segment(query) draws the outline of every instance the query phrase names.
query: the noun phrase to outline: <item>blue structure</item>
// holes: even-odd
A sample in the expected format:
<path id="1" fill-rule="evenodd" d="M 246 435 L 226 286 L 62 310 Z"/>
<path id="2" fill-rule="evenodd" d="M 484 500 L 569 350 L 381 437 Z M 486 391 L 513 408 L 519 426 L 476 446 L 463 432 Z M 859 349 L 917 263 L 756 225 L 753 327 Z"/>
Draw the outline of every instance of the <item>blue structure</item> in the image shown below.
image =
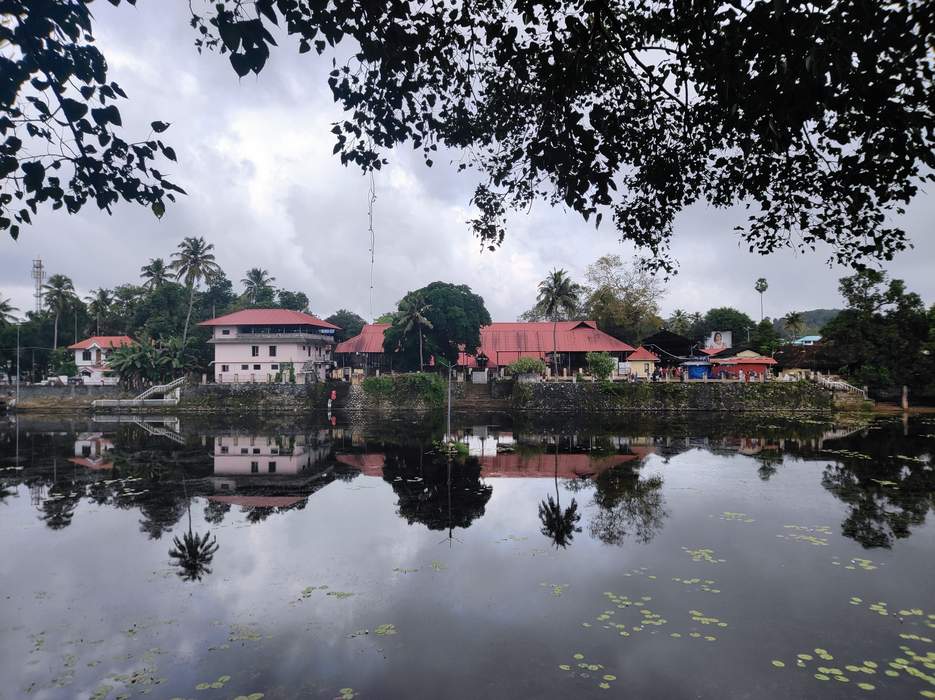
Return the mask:
<path id="1" fill-rule="evenodd" d="M 682 366 L 689 380 L 696 379 L 702 379 L 706 377 L 710 377 L 710 371 L 711 365 L 710 361 L 698 359 L 700 360 L 691 360 L 683 362 Z"/>

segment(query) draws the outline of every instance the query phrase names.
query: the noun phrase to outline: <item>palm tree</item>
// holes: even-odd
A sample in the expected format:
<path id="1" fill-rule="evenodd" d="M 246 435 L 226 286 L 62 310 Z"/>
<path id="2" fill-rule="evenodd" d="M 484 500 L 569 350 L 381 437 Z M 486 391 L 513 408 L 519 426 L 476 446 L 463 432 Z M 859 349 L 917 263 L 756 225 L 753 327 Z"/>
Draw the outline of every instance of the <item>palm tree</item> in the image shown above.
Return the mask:
<path id="1" fill-rule="evenodd" d="M 259 268 L 252 268 L 246 272 L 246 276 L 240 281 L 245 287 L 245 294 L 250 297 L 251 303 L 255 304 L 258 296 L 264 291 L 268 290 L 272 290 L 272 283 L 276 279 L 270 276 L 267 270 Z"/>
<path id="2" fill-rule="evenodd" d="M 153 290 L 163 285 L 168 279 L 170 271 L 162 258 L 152 258 L 148 264 L 142 267 L 140 271 L 141 277 L 144 281 L 143 287 L 149 290 Z"/>
<path id="3" fill-rule="evenodd" d="M 408 335 L 414 330 L 418 330 L 420 371 L 424 369 L 423 350 L 423 327 L 431 329 L 434 324 L 424 315 L 431 309 L 431 305 L 427 304 L 419 297 L 405 298 L 399 305 L 399 309 L 394 318 L 394 324 L 402 328 L 403 335 Z"/>
<path id="4" fill-rule="evenodd" d="M 105 288 L 92 291 L 92 294 L 86 298 L 89 312 L 96 318 L 96 335 L 100 335 L 101 317 L 109 312 L 113 303 L 113 298 L 111 292 Z"/>
<path id="5" fill-rule="evenodd" d="M 539 283 L 536 309 L 543 315 L 553 321 L 553 375 L 557 375 L 557 322 L 562 314 L 569 315 L 574 314 L 579 305 L 580 286 L 571 280 L 564 269 L 553 269 L 546 278 Z"/>
<path id="6" fill-rule="evenodd" d="M 176 278 L 184 281 L 189 290 L 190 301 L 182 338 L 182 345 L 186 343 L 196 288 L 200 281 L 209 279 L 222 270 L 216 262 L 214 254 L 210 252 L 214 249 L 213 244 L 208 244 L 203 237 L 186 237 L 179 245 L 177 250 L 173 255 L 173 260 L 170 267 L 175 272 Z"/>
<path id="7" fill-rule="evenodd" d="M 760 294 L 761 316 L 761 322 L 764 318 L 763 307 L 763 295 L 768 288 L 768 284 L 766 278 L 757 278 L 754 288 Z"/>
<path id="8" fill-rule="evenodd" d="M 174 564 L 179 567 L 178 576 L 186 581 L 200 581 L 202 577 L 213 573 L 209 567 L 219 546 L 211 533 L 207 532 L 202 536 L 192 532 L 191 513 L 191 499 L 188 495 L 186 483 L 183 475 L 183 485 L 188 515 L 188 532 L 180 539 L 177 535 L 173 539 L 173 547 L 169 552 L 169 556 L 175 560 Z"/>
<path id="9" fill-rule="evenodd" d="M 793 334 L 793 340 L 798 337 L 799 333 L 804 322 L 803 314 L 800 312 L 793 311 L 788 313 L 783 319 L 783 323 L 786 329 L 787 329 Z"/>
<path id="10" fill-rule="evenodd" d="M 556 437 L 555 463 L 555 500 L 550 494 L 546 500 L 540 502 L 538 509 L 540 522 L 542 523 L 541 533 L 551 539 L 555 546 L 565 548 L 572 542 L 575 533 L 580 532 L 581 528 L 577 524 L 581 519 L 576 501 L 573 497 L 569 507 L 563 511 L 560 504 L 558 480 L 558 440 Z"/>
<path id="11" fill-rule="evenodd" d="M 48 282 L 42 287 L 46 306 L 54 313 L 54 324 L 53 349 L 57 349 L 58 335 L 58 327 L 60 316 L 71 303 L 77 299 L 72 279 L 64 275 L 56 274 L 50 277 Z"/>
<path id="12" fill-rule="evenodd" d="M 0 297 L 0 326 L 15 322 L 17 320 L 13 313 L 19 310 L 11 305 L 11 300 Z"/>
<path id="13" fill-rule="evenodd" d="M 667 321 L 668 326 L 670 331 L 681 335 L 685 335 L 688 333 L 691 323 L 690 315 L 685 311 L 681 309 L 675 309 Z"/>

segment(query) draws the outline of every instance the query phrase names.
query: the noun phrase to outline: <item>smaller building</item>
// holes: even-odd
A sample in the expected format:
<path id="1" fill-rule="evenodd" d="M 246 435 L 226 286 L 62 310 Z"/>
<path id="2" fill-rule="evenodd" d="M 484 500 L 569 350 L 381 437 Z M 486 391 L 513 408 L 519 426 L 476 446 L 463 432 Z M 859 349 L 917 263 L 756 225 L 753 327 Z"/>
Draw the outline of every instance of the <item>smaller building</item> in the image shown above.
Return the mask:
<path id="1" fill-rule="evenodd" d="M 811 346 L 816 344 L 820 342 L 823 336 L 817 335 L 806 335 L 808 336 L 803 336 L 793 341 L 792 344 L 798 346 Z"/>
<path id="2" fill-rule="evenodd" d="M 768 376 L 771 367 L 777 364 L 776 360 L 770 357 L 763 356 L 751 350 L 743 350 L 734 355 L 726 357 L 717 356 L 712 358 L 711 376 L 715 378 L 725 378 L 751 380 L 759 380 Z"/>
<path id="3" fill-rule="evenodd" d="M 659 357 L 641 345 L 632 353 L 628 356 L 627 361 L 631 375 L 639 379 L 649 379 L 655 372 L 656 365 L 659 361 Z"/>
<path id="4" fill-rule="evenodd" d="M 702 380 L 710 376 L 711 368 L 711 362 L 706 359 L 699 358 L 684 360 L 680 365 L 688 380 Z"/>
<path id="5" fill-rule="evenodd" d="M 116 385 L 120 379 L 109 369 L 107 361 L 112 352 L 118 348 L 134 344 L 133 338 L 125 336 L 93 336 L 72 345 L 68 349 L 74 351 L 78 375 L 86 385 Z"/>
<path id="6" fill-rule="evenodd" d="M 339 367 L 362 371 L 363 374 L 371 374 L 377 371 L 392 371 L 392 354 L 385 354 L 383 348 L 384 334 L 391 324 L 386 323 L 365 324 L 360 334 L 337 344 L 334 351 L 336 360 Z"/>

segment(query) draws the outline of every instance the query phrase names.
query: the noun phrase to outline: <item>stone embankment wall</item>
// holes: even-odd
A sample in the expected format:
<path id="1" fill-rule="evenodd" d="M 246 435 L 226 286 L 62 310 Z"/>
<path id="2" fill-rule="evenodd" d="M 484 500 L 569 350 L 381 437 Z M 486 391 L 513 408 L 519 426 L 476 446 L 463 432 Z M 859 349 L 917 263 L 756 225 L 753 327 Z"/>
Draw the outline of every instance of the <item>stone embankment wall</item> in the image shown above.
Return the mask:
<path id="1" fill-rule="evenodd" d="M 331 391 L 335 391 L 338 397 L 334 404 L 344 403 L 351 386 L 343 382 L 323 382 L 311 384 L 208 384 L 187 386 L 182 389 L 180 405 L 172 408 L 171 412 L 181 411 L 188 412 L 196 411 L 237 413 L 266 412 L 301 412 L 327 409 Z"/>
<path id="2" fill-rule="evenodd" d="M 115 386 L 68 386 L 64 387 L 48 386 L 20 386 L 18 410 L 41 411 L 45 412 L 68 411 L 87 409 L 91 408 L 91 402 L 97 399 L 115 399 L 132 397 L 123 388 Z M 12 403 L 15 396 L 15 388 L 3 386 L 0 390 L 0 394 L 8 403 Z"/>
<path id="3" fill-rule="evenodd" d="M 811 382 L 721 383 L 620 383 L 597 382 L 593 383 L 543 383 L 514 385 L 512 396 L 513 408 L 524 411 L 598 413 L 625 411 L 720 411 L 743 412 L 832 412 L 835 408 L 832 393 Z"/>

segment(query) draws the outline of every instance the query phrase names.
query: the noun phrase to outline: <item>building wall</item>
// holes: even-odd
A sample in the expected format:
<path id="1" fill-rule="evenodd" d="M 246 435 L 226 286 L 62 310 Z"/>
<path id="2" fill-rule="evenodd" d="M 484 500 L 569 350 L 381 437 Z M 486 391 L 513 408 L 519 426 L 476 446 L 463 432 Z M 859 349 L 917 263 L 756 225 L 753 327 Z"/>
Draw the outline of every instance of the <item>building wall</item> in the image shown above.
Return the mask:
<path id="1" fill-rule="evenodd" d="M 85 385 L 112 386 L 118 385 L 119 380 L 118 376 L 106 376 L 99 369 L 101 365 L 105 364 L 112 351 L 109 349 L 102 349 L 95 346 L 87 349 L 78 349 L 74 351 L 75 355 L 75 361 L 78 371 L 78 376 L 82 376 Z M 83 376 L 82 371 L 90 371 L 90 376 Z M 90 352 L 90 359 L 85 359 L 85 352 Z"/>
<path id="2" fill-rule="evenodd" d="M 284 342 L 277 340 L 254 341 L 239 343 L 217 343 L 214 347 L 214 373 L 216 383 L 265 383 L 275 381 L 275 375 L 282 371 L 282 365 L 292 363 L 296 376 L 296 383 L 305 383 L 306 377 L 301 373 L 307 361 L 326 362 L 331 361 L 331 344 L 309 344 L 305 342 Z M 258 355 L 253 355 L 253 347 L 258 348 Z M 271 347 L 275 347 L 275 355 L 271 354 Z M 318 378 L 324 379 L 323 371 Z"/>
<path id="3" fill-rule="evenodd" d="M 640 361 L 638 360 L 629 362 L 630 370 L 631 374 L 639 378 L 649 378 L 653 374 L 655 367 L 655 361 Z"/>

